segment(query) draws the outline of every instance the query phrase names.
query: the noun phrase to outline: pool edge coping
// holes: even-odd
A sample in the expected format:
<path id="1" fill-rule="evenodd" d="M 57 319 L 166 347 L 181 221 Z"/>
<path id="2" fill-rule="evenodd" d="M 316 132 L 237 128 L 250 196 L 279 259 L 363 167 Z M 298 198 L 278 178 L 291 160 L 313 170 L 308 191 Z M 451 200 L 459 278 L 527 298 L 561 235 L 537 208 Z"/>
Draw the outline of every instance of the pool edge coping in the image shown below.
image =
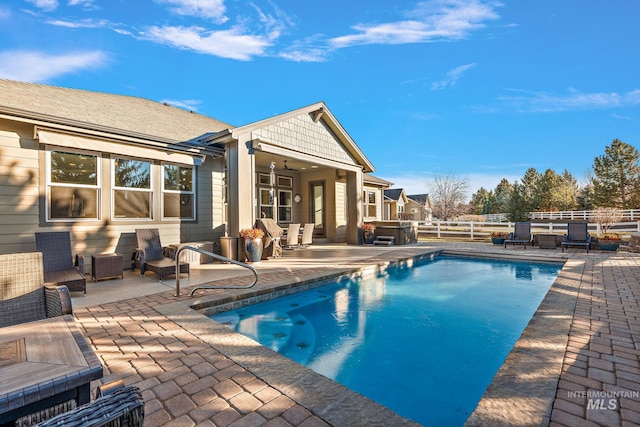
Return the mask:
<path id="1" fill-rule="evenodd" d="M 377 262 L 373 259 L 362 265 L 333 272 L 312 274 L 299 281 L 275 283 L 270 287 L 256 292 L 255 296 L 267 294 L 272 290 L 293 289 L 314 281 L 367 272 L 373 273 L 400 263 L 441 255 L 454 255 L 470 257 L 564 264 L 557 277 L 476 406 L 464 426 L 531 424 L 548 426 L 569 336 L 569 330 L 582 277 L 578 278 L 573 297 L 561 294 L 557 288 L 560 284 L 574 288 L 564 269 L 568 267 L 585 269 L 585 260 L 573 260 L 563 256 L 539 256 L 524 254 L 479 253 L 465 250 L 425 249 L 424 253 L 398 257 L 392 260 Z M 339 425 L 348 421 L 350 425 L 419 425 L 412 420 L 403 417 L 392 410 L 328 378 L 309 369 L 214 321 L 201 312 L 204 306 L 220 298 L 220 294 L 189 301 L 178 301 L 158 306 L 157 310 L 188 331 L 193 333 L 232 360 L 250 371 L 270 385 L 330 423 Z M 524 341 L 544 347 L 548 342 L 548 329 L 540 329 L 539 324 L 548 324 L 541 310 L 551 310 L 558 301 L 563 301 L 564 314 L 568 317 L 564 322 L 552 321 L 550 326 L 561 324 L 551 354 L 545 355 L 545 361 L 534 364 L 545 371 L 545 388 L 524 387 L 526 391 L 514 388 L 514 384 L 523 384 L 522 379 L 527 373 L 522 370 L 523 365 L 531 366 L 530 358 L 537 353 L 523 350 Z M 226 303 L 253 298 L 251 291 L 248 295 L 234 296 Z M 513 400 L 504 401 L 505 396 L 518 400 L 516 405 Z M 282 369 L 282 364 L 286 364 L 287 369 Z M 291 373 L 283 376 L 284 370 Z"/>

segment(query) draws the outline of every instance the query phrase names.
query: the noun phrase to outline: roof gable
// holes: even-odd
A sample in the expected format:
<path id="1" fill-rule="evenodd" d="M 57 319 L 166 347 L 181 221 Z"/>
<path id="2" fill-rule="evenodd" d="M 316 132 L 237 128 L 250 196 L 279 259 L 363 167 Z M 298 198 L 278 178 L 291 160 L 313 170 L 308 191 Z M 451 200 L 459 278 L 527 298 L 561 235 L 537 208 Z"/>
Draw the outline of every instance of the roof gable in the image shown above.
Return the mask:
<path id="1" fill-rule="evenodd" d="M 328 109 L 324 103 L 320 102 L 312 105 L 243 126 L 227 130 L 207 138 L 208 143 L 226 142 L 229 138 L 238 139 L 244 135 L 250 140 L 271 145 L 348 165 L 361 165 L 366 173 L 373 171 L 373 166 L 360 149 Z"/>

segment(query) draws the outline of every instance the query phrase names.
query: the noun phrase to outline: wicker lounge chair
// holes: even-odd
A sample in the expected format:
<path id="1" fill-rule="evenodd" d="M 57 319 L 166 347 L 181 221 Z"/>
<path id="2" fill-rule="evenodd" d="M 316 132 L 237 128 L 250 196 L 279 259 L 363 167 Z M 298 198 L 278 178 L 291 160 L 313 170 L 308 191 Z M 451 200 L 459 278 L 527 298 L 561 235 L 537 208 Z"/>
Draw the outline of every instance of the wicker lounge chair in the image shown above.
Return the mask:
<path id="1" fill-rule="evenodd" d="M 174 259 L 174 254 L 172 249 L 168 247 L 162 247 L 158 229 L 135 229 L 138 247 L 136 248 L 135 259 L 136 267 L 140 269 L 141 275 L 144 276 L 147 270 L 154 272 L 159 278 L 161 282 L 165 276 L 176 274 L 176 263 Z M 180 262 L 180 272 L 189 275 L 190 271 L 188 262 Z"/>
<path id="2" fill-rule="evenodd" d="M 588 232 L 588 222 L 574 222 L 572 223 L 568 223 L 567 228 L 567 234 L 565 234 L 563 240 L 561 244 L 562 252 L 564 252 L 565 247 L 572 246 L 580 246 L 585 247 L 588 254 L 590 247 L 591 241 L 591 237 Z"/>
<path id="3" fill-rule="evenodd" d="M 532 245 L 533 237 L 531 231 L 531 222 L 516 222 L 514 227 L 514 231 L 510 233 L 504 243 L 506 248 L 508 244 L 522 244 L 526 250 L 527 244 Z"/>
<path id="4" fill-rule="evenodd" d="M 302 233 L 300 237 L 300 246 L 302 247 L 306 247 L 312 244 L 313 242 L 313 232 L 315 227 L 315 223 L 306 223 L 304 226 Z"/>
<path id="5" fill-rule="evenodd" d="M 73 313 L 70 295 L 66 286 L 44 286 L 44 273 L 42 255 L 39 251 L 30 253 L 19 253 L 0 255 L 0 327 L 4 327 Z"/>
<path id="6" fill-rule="evenodd" d="M 115 426 L 128 427 L 143 426 L 144 416 L 144 403 L 140 390 L 134 386 L 127 386 L 111 393 L 100 397 L 91 402 L 47 420 L 37 425 L 41 427 L 52 427 L 56 426 L 63 427 L 84 427 Z"/>
<path id="7" fill-rule="evenodd" d="M 70 235 L 68 231 L 50 232 L 35 233 L 36 241 L 36 250 L 43 253 L 44 273 L 44 284 L 57 286 L 64 285 L 71 291 L 81 291 L 86 294 L 86 280 L 84 274 L 84 258 L 79 255 L 75 255 L 75 268 L 74 265 L 74 258 L 72 253 Z"/>
<path id="8" fill-rule="evenodd" d="M 256 219 L 255 227 L 264 231 L 262 259 L 275 258 L 280 257 L 282 254 L 281 237 L 283 233 L 283 229 L 272 219 L 268 218 L 264 218 L 260 219 Z"/>
<path id="9" fill-rule="evenodd" d="M 289 224 L 286 237 L 287 237 L 286 242 L 285 249 L 294 249 L 299 247 L 299 239 L 300 223 L 294 224 Z"/>

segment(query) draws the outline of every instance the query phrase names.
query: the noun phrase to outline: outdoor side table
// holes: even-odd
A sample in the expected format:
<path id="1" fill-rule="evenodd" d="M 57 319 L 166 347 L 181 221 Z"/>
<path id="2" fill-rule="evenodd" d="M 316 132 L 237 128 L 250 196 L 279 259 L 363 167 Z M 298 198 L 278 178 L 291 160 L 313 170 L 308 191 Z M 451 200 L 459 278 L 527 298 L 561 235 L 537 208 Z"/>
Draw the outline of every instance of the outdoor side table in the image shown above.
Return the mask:
<path id="1" fill-rule="evenodd" d="M 554 234 L 539 234 L 537 235 L 538 239 L 538 245 L 540 249 L 556 249 L 557 247 L 556 235 Z"/>
<path id="2" fill-rule="evenodd" d="M 115 253 L 108 253 L 110 254 L 91 255 L 92 262 L 91 271 L 91 276 L 94 282 L 101 279 L 117 277 L 124 278 L 123 271 L 123 258 L 121 254 Z"/>
<path id="3" fill-rule="evenodd" d="M 213 261 L 213 257 L 193 251 L 189 250 L 183 250 L 180 255 L 182 261 L 188 262 L 191 265 L 199 265 L 212 262 Z M 213 252 L 213 242 L 209 241 L 202 241 L 198 242 L 188 242 L 177 244 L 169 245 L 170 249 L 171 248 L 177 253 L 178 250 L 184 246 L 190 246 L 210 252 Z"/>

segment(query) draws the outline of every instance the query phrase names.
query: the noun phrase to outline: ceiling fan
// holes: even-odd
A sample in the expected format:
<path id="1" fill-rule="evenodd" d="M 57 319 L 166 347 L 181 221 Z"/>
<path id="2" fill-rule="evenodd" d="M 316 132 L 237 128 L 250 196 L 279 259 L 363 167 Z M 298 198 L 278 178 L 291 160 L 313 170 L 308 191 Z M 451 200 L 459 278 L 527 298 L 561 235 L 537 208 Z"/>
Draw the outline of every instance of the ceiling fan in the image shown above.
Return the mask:
<path id="1" fill-rule="evenodd" d="M 284 170 L 293 171 L 297 171 L 297 169 L 295 169 L 288 167 L 287 162 L 287 160 L 284 160 L 284 164 L 283 168 Z"/>

